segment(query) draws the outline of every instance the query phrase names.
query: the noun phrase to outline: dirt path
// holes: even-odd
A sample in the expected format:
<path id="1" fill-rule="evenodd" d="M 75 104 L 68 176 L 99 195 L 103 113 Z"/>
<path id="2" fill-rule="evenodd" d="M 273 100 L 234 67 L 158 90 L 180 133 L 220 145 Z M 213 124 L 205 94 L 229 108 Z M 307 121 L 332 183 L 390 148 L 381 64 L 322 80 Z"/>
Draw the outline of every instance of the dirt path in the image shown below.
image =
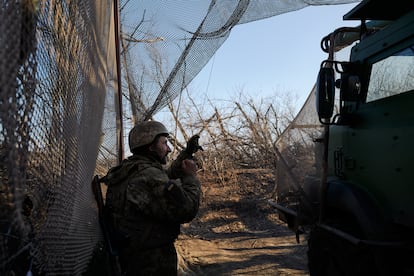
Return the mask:
<path id="1" fill-rule="evenodd" d="M 176 243 L 177 250 L 179 257 L 179 275 L 308 275 L 306 253 L 306 242 L 302 236 L 299 245 L 295 236 L 277 217 L 276 210 L 266 202 L 273 187 L 271 175 L 260 172 L 256 174 L 240 174 L 237 181 L 224 186 L 204 180 L 203 185 L 203 198 L 199 214 L 193 222 L 182 226 L 182 233 Z"/>

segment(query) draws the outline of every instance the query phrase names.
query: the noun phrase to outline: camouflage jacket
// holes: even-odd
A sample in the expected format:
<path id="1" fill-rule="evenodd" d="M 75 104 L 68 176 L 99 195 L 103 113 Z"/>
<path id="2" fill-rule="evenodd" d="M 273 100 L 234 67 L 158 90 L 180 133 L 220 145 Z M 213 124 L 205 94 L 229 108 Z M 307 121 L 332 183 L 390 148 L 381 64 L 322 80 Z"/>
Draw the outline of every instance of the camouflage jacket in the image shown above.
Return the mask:
<path id="1" fill-rule="evenodd" d="M 198 212 L 201 189 L 199 180 L 194 176 L 182 176 L 177 180 L 170 179 L 167 172 L 157 160 L 149 156 L 135 155 L 125 160 L 118 166 L 110 170 L 104 180 L 108 187 L 106 199 L 106 205 L 116 232 L 123 235 L 131 247 L 150 248 L 173 242 L 177 237 L 180 231 L 180 224 L 191 221 Z"/>

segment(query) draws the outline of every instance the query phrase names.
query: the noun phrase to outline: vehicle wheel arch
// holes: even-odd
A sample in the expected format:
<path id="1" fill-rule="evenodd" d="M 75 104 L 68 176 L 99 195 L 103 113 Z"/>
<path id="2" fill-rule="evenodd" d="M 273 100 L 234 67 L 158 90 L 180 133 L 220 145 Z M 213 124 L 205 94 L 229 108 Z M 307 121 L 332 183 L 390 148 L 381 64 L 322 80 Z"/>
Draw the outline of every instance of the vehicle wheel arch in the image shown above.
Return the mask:
<path id="1" fill-rule="evenodd" d="M 321 219 L 324 221 L 331 218 L 337 220 L 338 211 L 341 214 L 347 214 L 348 216 L 353 218 L 353 223 L 356 223 L 362 232 L 363 237 L 358 238 L 371 238 L 384 237 L 387 226 L 386 219 L 378 203 L 366 192 L 361 188 L 354 184 L 338 179 L 328 181 L 328 188 L 326 194 L 325 205 L 327 217 Z"/>

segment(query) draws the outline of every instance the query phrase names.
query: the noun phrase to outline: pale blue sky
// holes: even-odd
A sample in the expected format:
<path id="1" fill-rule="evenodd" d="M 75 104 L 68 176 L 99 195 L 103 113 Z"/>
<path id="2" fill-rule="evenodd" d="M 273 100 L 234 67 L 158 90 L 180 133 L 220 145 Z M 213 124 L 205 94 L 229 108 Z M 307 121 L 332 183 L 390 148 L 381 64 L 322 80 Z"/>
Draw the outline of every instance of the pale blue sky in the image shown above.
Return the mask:
<path id="1" fill-rule="evenodd" d="M 248 94 L 260 97 L 268 97 L 278 92 L 296 93 L 299 97 L 298 105 L 302 105 L 315 83 L 320 64 L 328 56 L 320 48 L 321 39 L 336 28 L 346 26 L 357 26 L 359 21 L 344 21 L 342 16 L 358 4 L 354 4 L 323 6 L 312 6 L 296 11 L 280 15 L 270 18 L 241 25 L 235 27 L 229 37 L 209 62 L 190 84 L 189 89 L 194 94 L 208 95 L 209 99 L 226 99 L 238 93 L 242 87 Z"/>

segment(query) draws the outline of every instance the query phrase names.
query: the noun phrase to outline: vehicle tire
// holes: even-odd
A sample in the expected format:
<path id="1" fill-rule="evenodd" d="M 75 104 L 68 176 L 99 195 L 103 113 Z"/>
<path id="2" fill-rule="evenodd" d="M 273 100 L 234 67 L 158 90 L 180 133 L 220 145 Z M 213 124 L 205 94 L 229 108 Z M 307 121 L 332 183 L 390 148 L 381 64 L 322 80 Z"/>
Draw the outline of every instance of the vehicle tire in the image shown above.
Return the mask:
<path id="1" fill-rule="evenodd" d="M 311 276 L 340 276 L 379 275 L 376 271 L 372 256 L 368 250 L 354 245 L 340 237 L 321 228 L 315 226 L 311 231 L 308 241 L 308 261 L 309 271 Z"/>

